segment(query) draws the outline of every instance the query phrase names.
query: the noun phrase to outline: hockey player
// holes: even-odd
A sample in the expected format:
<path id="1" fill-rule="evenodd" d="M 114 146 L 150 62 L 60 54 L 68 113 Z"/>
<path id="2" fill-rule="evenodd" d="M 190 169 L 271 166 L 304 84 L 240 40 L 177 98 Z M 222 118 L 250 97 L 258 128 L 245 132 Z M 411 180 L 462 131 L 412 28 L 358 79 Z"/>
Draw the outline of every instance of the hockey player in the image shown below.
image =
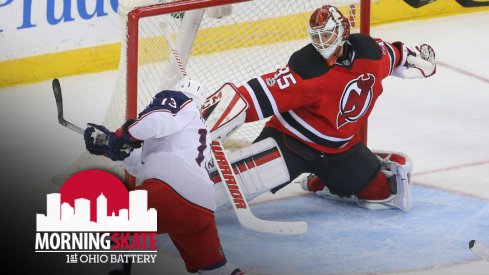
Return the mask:
<path id="1" fill-rule="evenodd" d="M 417 47 L 409 47 L 400 42 L 390 43 L 361 34 L 350 34 L 350 23 L 335 6 L 326 5 L 315 10 L 310 17 L 308 32 L 311 43 L 293 53 L 286 67 L 250 80 L 238 88 L 238 92 L 245 98 L 249 105 L 246 115 L 246 122 L 251 122 L 271 117 L 255 142 L 271 137 L 276 141 L 284 157 L 291 181 L 303 173 L 310 173 L 309 177 L 303 179 L 301 183 L 303 188 L 325 197 L 353 201 L 362 206 L 373 209 L 382 208 L 397 208 L 408 211 L 412 206 L 409 188 L 409 175 L 411 167 L 409 159 L 399 154 L 378 156 L 370 151 L 360 138 L 359 131 L 364 127 L 377 99 L 383 91 L 382 80 L 391 75 L 403 78 L 424 78 L 432 76 L 436 72 L 435 53 L 429 45 L 424 44 Z M 286 184 L 271 189 L 274 193 Z"/>
<path id="2" fill-rule="evenodd" d="M 168 233 L 183 259 L 189 272 L 198 272 L 202 274 L 234 275 L 243 274 L 237 267 L 227 262 L 222 250 L 214 217 L 215 206 L 213 184 L 209 178 L 206 166 L 210 158 L 210 140 L 206 126 L 201 119 L 199 110 L 203 102 L 203 87 L 197 82 L 185 77 L 171 90 L 165 90 L 157 94 L 152 101 L 138 116 L 138 120 L 128 120 L 116 132 L 111 132 L 102 125 L 89 124 L 84 135 L 87 150 L 94 155 L 104 155 L 115 161 L 122 161 L 126 170 L 143 183 L 135 188 L 148 191 L 148 207 L 157 209 L 157 233 Z M 101 135 L 107 135 L 108 144 L 100 144 L 96 138 Z"/>

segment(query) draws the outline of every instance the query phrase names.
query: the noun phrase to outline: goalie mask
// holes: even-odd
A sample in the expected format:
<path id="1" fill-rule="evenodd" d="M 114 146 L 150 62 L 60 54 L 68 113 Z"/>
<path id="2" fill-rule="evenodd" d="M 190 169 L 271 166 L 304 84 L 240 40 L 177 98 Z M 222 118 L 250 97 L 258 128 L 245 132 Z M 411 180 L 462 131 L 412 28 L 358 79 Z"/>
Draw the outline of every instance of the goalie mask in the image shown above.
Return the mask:
<path id="1" fill-rule="evenodd" d="M 312 44 L 323 57 L 329 66 L 333 65 L 335 63 L 341 52 L 342 47 L 349 37 L 350 33 L 350 26 L 349 22 L 336 7 L 329 5 L 324 5 L 313 12 L 309 20 L 308 33 Z"/>
<path id="2" fill-rule="evenodd" d="M 194 80 L 193 80 L 186 76 L 181 79 L 173 88 L 173 90 L 180 91 L 193 100 L 199 110 L 200 110 L 205 101 L 206 93 L 204 86 L 198 82 Z"/>

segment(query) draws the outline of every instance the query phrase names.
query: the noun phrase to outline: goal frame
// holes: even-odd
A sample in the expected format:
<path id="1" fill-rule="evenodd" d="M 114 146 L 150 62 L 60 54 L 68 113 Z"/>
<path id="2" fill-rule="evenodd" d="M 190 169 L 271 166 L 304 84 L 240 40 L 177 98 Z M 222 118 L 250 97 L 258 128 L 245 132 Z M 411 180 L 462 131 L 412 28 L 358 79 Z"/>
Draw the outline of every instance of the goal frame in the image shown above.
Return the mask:
<path id="1" fill-rule="evenodd" d="M 138 31 L 139 21 L 141 18 L 186 10 L 192 10 L 230 4 L 253 1 L 251 0 L 186 0 L 159 4 L 136 8 L 128 13 L 127 30 L 127 52 L 126 79 L 126 119 L 136 119 L 137 115 L 137 86 L 138 76 L 136 70 L 130 70 L 129 68 L 137 66 L 138 62 Z M 360 7 L 361 11 L 360 16 L 360 33 L 370 35 L 370 4 L 371 0 L 360 0 Z M 364 143 L 367 143 L 367 127 L 361 128 L 361 138 Z"/>

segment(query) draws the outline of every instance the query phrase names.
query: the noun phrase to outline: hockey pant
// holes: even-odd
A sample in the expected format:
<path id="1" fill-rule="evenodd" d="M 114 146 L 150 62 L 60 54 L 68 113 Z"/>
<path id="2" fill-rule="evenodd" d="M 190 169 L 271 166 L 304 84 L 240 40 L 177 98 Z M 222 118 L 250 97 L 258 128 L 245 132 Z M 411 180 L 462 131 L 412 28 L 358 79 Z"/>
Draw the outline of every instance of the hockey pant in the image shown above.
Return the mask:
<path id="1" fill-rule="evenodd" d="M 142 185 L 136 187 L 136 190 L 147 190 L 148 194 L 148 208 L 155 208 L 157 211 L 157 229 L 159 234 L 168 233 L 183 259 L 189 272 L 197 272 L 198 270 L 207 269 L 218 268 L 226 263 L 226 259 L 223 254 L 222 249 L 218 235 L 213 211 L 194 204 L 182 197 L 163 181 L 156 179 L 149 179 L 144 181 Z"/>

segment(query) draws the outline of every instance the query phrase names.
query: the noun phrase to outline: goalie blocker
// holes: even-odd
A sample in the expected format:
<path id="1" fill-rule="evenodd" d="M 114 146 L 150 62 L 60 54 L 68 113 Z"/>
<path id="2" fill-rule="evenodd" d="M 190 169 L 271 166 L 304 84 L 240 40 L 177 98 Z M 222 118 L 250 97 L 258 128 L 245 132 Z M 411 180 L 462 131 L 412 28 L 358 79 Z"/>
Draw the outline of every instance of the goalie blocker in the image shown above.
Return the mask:
<path id="1" fill-rule="evenodd" d="M 231 83 L 225 83 L 221 88 L 207 98 L 201 110 L 201 115 L 204 119 L 211 133 L 212 140 L 220 139 L 223 142 L 245 122 L 246 115 L 246 111 L 248 108 L 248 103 L 240 93 L 237 90 L 236 86 Z"/>

